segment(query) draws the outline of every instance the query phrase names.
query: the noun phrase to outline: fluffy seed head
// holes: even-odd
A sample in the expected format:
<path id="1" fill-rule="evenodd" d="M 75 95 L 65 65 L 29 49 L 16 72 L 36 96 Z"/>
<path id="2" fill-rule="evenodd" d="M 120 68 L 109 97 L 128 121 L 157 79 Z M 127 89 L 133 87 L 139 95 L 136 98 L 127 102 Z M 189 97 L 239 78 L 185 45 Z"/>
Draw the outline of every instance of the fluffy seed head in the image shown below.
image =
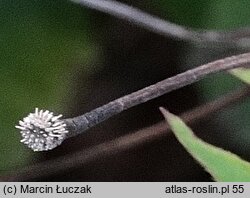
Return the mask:
<path id="1" fill-rule="evenodd" d="M 34 113 L 31 113 L 26 117 L 19 121 L 19 126 L 15 127 L 21 130 L 21 134 L 23 139 L 19 142 L 21 142 L 25 144 L 30 148 L 35 151 L 45 151 L 50 150 L 56 147 L 62 143 L 66 136 L 68 132 L 66 128 L 66 124 L 61 120 L 59 119 L 63 116 L 62 115 L 54 116 L 52 112 L 41 110 L 40 111 L 36 108 Z"/>

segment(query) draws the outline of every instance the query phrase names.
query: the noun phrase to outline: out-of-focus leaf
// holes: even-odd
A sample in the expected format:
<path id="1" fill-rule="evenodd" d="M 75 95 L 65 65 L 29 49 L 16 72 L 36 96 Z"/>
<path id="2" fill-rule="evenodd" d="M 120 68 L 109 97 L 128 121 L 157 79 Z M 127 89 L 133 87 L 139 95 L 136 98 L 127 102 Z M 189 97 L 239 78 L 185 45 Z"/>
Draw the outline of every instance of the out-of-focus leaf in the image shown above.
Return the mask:
<path id="1" fill-rule="evenodd" d="M 211 2 L 209 1 L 199 1 L 193 0 L 183 1 L 167 0 L 169 1 L 163 0 L 159 0 L 155 6 L 162 10 L 164 16 L 169 20 L 180 25 L 188 26 L 189 27 L 202 28 L 203 21 L 207 16 L 203 14 L 207 14 L 206 10 L 209 6 Z M 153 2 L 155 5 L 155 1 L 151 1 L 153 5 Z"/>
<path id="2" fill-rule="evenodd" d="M 92 60 L 92 52 L 87 19 L 88 15 L 81 7 L 64 0 L 46 0 L 40 1 L 32 0 L 12 1 L 2 0 L 0 4 L 0 84 L 0 148 L 1 152 L 0 159 L 0 173 L 22 166 L 31 160 L 32 151 L 19 142 L 21 137 L 20 132 L 13 127 L 18 123 L 18 120 L 25 116 L 36 107 L 48 109 L 56 113 L 65 113 L 73 92 L 71 86 L 73 79 L 76 80 L 74 72 L 79 70 L 84 71 L 89 68 L 82 67 L 78 68 L 87 60 Z"/>
<path id="3" fill-rule="evenodd" d="M 207 143 L 196 136 L 189 127 L 187 127 L 183 121 L 178 117 L 170 113 L 163 108 L 160 109 L 174 133 L 177 139 L 194 158 L 209 172 L 216 181 L 241 182 L 246 181 L 250 181 L 250 163 L 241 159 L 241 158 L 234 154 L 212 145 Z"/>
<path id="4" fill-rule="evenodd" d="M 234 76 L 238 78 L 244 82 L 248 84 L 250 84 L 250 69 L 246 68 L 239 68 L 231 70 L 230 69 L 230 73 Z"/>

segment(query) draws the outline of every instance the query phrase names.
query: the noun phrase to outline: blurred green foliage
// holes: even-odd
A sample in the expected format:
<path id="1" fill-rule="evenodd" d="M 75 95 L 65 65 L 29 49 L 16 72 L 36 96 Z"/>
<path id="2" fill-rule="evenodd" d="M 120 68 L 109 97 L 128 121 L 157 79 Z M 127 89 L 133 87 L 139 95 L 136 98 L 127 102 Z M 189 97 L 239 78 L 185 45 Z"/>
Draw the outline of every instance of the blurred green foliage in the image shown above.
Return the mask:
<path id="1" fill-rule="evenodd" d="M 249 135 L 250 127 L 249 121 L 250 113 L 250 105 L 249 101 L 236 106 L 228 111 L 223 112 L 219 116 L 219 122 L 223 125 L 229 130 L 223 131 L 220 135 L 225 135 L 224 141 L 237 151 L 242 155 L 249 158 L 250 140 L 250 133 Z M 211 1 L 209 8 L 209 16 L 204 23 L 204 26 L 208 28 L 221 29 L 232 29 L 242 27 L 249 27 L 250 21 L 250 2 L 245 0 L 237 1 L 229 0 L 225 0 L 221 1 L 217 0 L 218 1 Z M 206 97 L 210 99 L 229 91 L 229 90 L 236 89 L 244 84 L 234 77 L 230 75 L 226 74 L 219 74 L 214 77 L 209 78 L 203 81 L 200 87 L 202 92 Z"/>
<path id="2" fill-rule="evenodd" d="M 250 21 L 250 1 L 244 0 L 237 1 L 231 0 L 207 0 L 203 1 L 191 0 L 176 1 L 172 0 L 160 0 L 161 4 L 165 11 L 165 16 L 173 22 L 189 27 L 220 30 L 225 30 L 236 29 L 242 27 L 249 27 Z M 223 136 L 222 140 L 228 145 L 233 148 L 246 157 L 250 157 L 250 155 L 247 155 L 250 148 L 250 133 L 249 135 L 250 127 L 249 119 L 250 115 L 250 102 L 245 102 L 217 115 L 217 119 L 227 130 L 222 132 L 217 136 Z M 243 85 L 244 84 L 231 75 L 223 73 L 224 74 L 217 74 L 207 78 L 198 83 L 199 93 L 200 98 L 204 100 L 204 102 L 214 99 L 219 96 Z M 208 54 L 211 49 L 210 47 L 208 50 Z"/>
<path id="3" fill-rule="evenodd" d="M 164 11 L 162 12 L 165 13 L 165 17 L 172 22 L 177 24 L 186 26 L 188 27 L 199 28 L 203 27 L 204 23 L 204 19 L 206 18 L 208 8 L 211 2 L 211 1 L 204 0 L 206 1 L 186 0 L 179 1 L 171 0 L 159 0 L 159 4 Z"/>
<path id="4" fill-rule="evenodd" d="M 189 27 L 197 28 L 214 29 L 231 29 L 235 28 L 248 26 L 250 21 L 250 11 L 249 13 L 250 6 L 250 2 L 246 0 L 235 1 L 233 0 L 187 0 L 178 1 L 172 0 L 159 0 L 159 5 L 161 5 L 165 12 L 165 16 L 170 20 L 175 23 Z"/>
<path id="5" fill-rule="evenodd" d="M 36 107 L 45 108 L 52 111 L 63 113 L 70 98 L 72 90 L 70 88 L 71 83 L 70 74 L 74 69 L 74 64 L 84 62 L 91 59 L 96 56 L 93 50 L 95 44 L 91 37 L 89 18 L 87 10 L 66 0 L 15 0 L 11 1 L 7 0 L 1 0 L 0 5 L 0 78 L 1 83 L 0 90 L 0 147 L 1 151 L 0 162 L 0 172 L 10 170 L 17 166 L 21 166 L 28 161 L 33 153 L 23 145 L 18 143 L 20 139 L 20 135 L 14 127 L 18 120 L 34 109 Z M 150 2 L 163 11 L 164 15 L 173 22 L 187 26 L 198 28 L 216 28 L 221 29 L 234 28 L 248 25 L 250 21 L 249 1 L 217 0 L 207 0 L 203 1 L 189 0 L 180 1 L 170 0 L 161 0 Z M 230 76 L 223 75 L 218 78 L 209 79 L 202 82 L 200 87 L 202 92 L 206 98 L 212 98 L 218 95 L 236 85 L 237 80 Z M 233 113 L 241 118 L 241 125 L 237 125 L 236 121 L 231 118 L 229 114 L 225 115 L 224 119 L 229 120 L 232 127 L 238 130 L 237 134 L 242 132 L 244 138 L 250 129 L 250 125 L 246 126 L 247 118 L 249 118 L 249 104 L 239 106 Z M 249 138 L 239 139 L 243 141 L 249 140 Z"/>
<path id="6" fill-rule="evenodd" d="M 0 76 L 1 83 L 0 90 L 0 147 L 1 152 L 0 163 L 0 171 L 10 170 L 27 162 L 28 157 L 33 153 L 22 144 L 19 145 L 20 135 L 14 127 L 19 119 L 31 112 L 36 107 L 48 109 L 55 112 L 63 112 L 63 109 L 70 98 L 70 87 L 69 74 L 74 68 L 74 64 L 92 54 L 89 51 L 90 34 L 88 33 L 87 14 L 78 6 L 67 1 L 55 0 L 45 0 L 41 1 L 37 0 L 28 0 L 16 1 L 3 0 L 0 3 Z"/>

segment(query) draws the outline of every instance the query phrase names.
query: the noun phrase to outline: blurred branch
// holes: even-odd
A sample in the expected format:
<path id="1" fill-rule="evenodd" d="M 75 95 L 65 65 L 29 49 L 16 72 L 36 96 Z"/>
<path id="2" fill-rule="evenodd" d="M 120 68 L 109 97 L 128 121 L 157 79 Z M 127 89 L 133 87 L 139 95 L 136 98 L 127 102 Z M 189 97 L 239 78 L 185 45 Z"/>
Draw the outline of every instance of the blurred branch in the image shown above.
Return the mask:
<path id="1" fill-rule="evenodd" d="M 150 31 L 164 36 L 169 37 L 180 40 L 189 41 L 200 43 L 218 43 L 222 44 L 223 43 L 229 46 L 244 47 L 250 47 L 250 28 L 243 28 L 231 31 L 218 31 L 200 30 L 196 30 L 175 24 L 168 21 L 164 20 L 140 10 L 140 9 L 129 6 L 123 3 L 111 0 L 70 0 L 72 1 L 86 7 L 100 11 L 116 17 L 127 21 L 144 28 Z"/>
<path id="2" fill-rule="evenodd" d="M 64 120 L 67 125 L 69 132 L 66 138 L 72 137 L 82 133 L 88 129 L 106 120 L 111 117 L 120 113 L 130 108 L 146 102 L 153 99 L 180 88 L 198 81 L 202 79 L 208 75 L 216 73 L 221 71 L 233 69 L 234 68 L 246 66 L 250 64 L 250 53 L 240 54 L 241 55 L 233 56 L 229 57 L 205 64 L 177 75 L 164 80 L 159 82 L 155 84 L 144 88 L 140 90 L 127 95 L 110 102 L 107 104 L 97 108 L 80 116 L 73 118 L 69 118 Z"/>
<path id="3" fill-rule="evenodd" d="M 170 131 L 168 127 L 165 122 L 160 122 L 154 125 L 137 131 L 131 134 L 126 135 L 90 148 L 60 157 L 59 158 L 43 162 L 38 164 L 32 165 L 23 169 L 13 173 L 9 176 L 1 177 L 0 180 L 7 181 L 28 181 L 36 179 L 36 180 L 49 176 L 62 173 L 67 170 L 80 167 L 99 159 L 105 157 L 129 150 L 142 145 L 149 142 L 165 137 Z M 193 124 L 200 120 L 208 117 L 238 102 L 242 101 L 246 97 L 250 96 L 250 88 L 247 87 L 233 92 L 225 95 L 213 101 L 182 114 L 181 116 L 184 121 L 188 124 Z"/>

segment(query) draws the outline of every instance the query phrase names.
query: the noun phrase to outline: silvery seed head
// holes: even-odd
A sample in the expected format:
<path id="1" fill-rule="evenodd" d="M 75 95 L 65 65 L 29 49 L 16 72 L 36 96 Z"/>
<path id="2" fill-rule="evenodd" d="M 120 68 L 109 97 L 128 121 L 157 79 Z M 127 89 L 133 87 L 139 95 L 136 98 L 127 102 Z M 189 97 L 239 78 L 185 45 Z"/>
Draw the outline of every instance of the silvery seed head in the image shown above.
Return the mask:
<path id="1" fill-rule="evenodd" d="M 21 121 L 19 121 L 19 126 L 15 127 L 21 130 L 21 134 L 23 139 L 21 141 L 34 151 L 45 151 L 50 150 L 56 147 L 62 143 L 66 136 L 68 132 L 66 128 L 66 125 L 63 120 L 59 120 L 62 116 L 63 115 L 54 116 L 52 112 L 40 110 L 40 111 L 36 108 L 34 113 L 31 113 Z"/>

